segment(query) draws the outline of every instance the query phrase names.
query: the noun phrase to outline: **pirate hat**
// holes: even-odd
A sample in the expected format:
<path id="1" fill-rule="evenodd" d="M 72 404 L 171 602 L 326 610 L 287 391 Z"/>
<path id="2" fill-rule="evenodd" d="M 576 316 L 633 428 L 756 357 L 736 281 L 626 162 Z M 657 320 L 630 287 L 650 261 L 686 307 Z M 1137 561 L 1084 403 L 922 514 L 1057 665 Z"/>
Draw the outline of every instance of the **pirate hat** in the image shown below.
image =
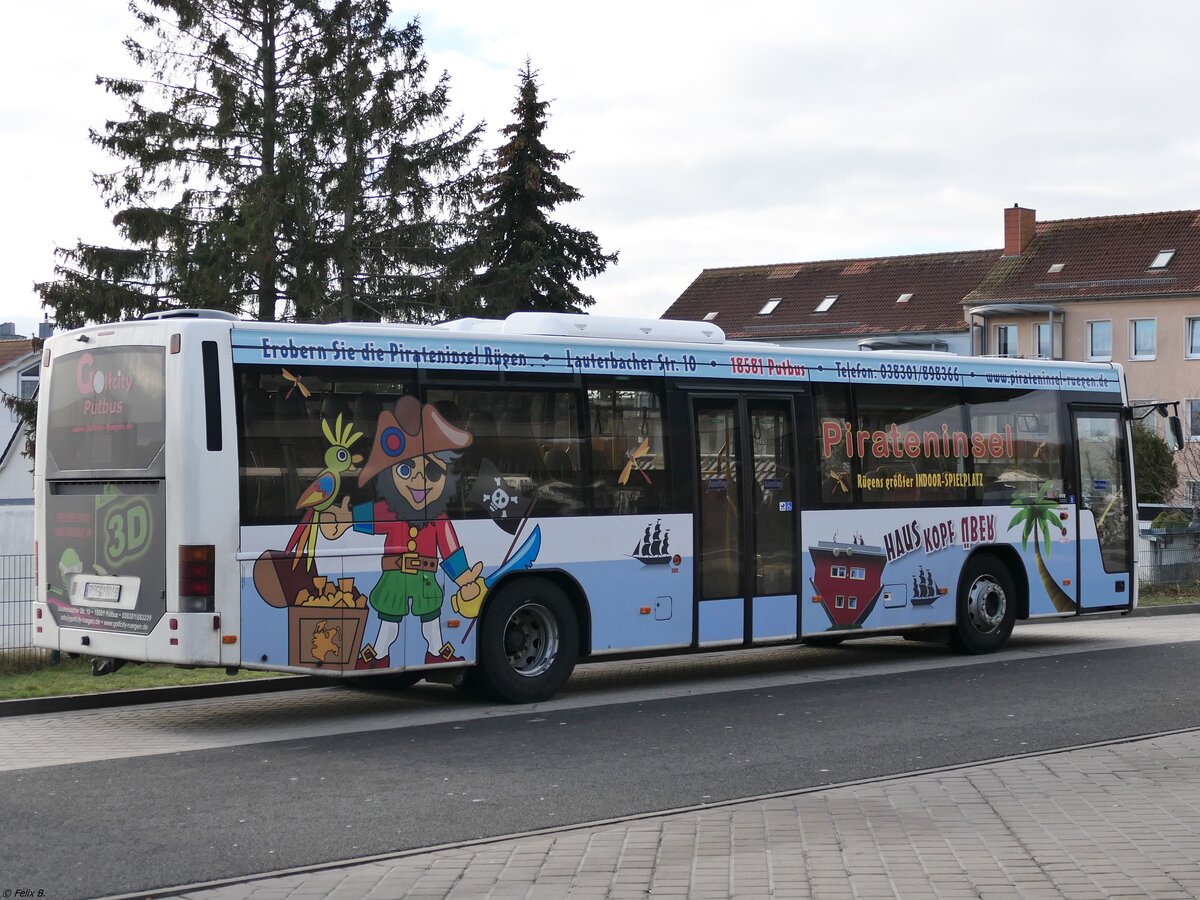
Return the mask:
<path id="1" fill-rule="evenodd" d="M 472 434 L 452 425 L 431 404 L 422 405 L 416 397 L 406 394 L 396 402 L 394 410 L 384 410 L 379 416 L 370 457 L 359 474 L 359 483 L 363 485 L 382 471 L 403 461 L 445 450 L 462 450 L 472 443 Z"/>

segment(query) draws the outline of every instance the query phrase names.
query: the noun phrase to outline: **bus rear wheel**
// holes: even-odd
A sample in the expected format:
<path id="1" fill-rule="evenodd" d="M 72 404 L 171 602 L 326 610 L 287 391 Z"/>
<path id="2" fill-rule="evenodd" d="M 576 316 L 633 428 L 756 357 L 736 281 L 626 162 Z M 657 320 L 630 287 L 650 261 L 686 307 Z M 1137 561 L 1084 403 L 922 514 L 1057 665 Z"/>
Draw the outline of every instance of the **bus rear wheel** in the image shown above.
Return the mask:
<path id="1" fill-rule="evenodd" d="M 962 653 L 977 654 L 992 652 L 1001 648 L 1008 640 L 1015 624 L 1016 588 L 1009 570 L 995 556 L 979 555 L 970 560 L 961 572 L 957 602 L 956 623 L 949 642 L 952 647 Z"/>
<path id="2" fill-rule="evenodd" d="M 476 684 L 494 699 L 510 703 L 529 703 L 548 699 L 562 687 L 573 670 L 578 655 L 579 627 L 573 607 L 563 591 L 546 578 L 528 577 L 510 583 L 485 604 L 477 648 L 478 669 L 467 680 Z"/>

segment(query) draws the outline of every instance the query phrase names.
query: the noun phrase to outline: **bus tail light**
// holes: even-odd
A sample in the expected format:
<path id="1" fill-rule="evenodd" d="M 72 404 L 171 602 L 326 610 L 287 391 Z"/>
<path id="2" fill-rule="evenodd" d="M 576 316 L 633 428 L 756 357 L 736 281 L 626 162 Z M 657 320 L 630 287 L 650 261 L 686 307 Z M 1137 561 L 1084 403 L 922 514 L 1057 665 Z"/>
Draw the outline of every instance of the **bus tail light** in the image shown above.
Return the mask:
<path id="1" fill-rule="evenodd" d="M 212 612 L 215 607 L 215 547 L 211 545 L 180 545 L 179 550 L 179 608 L 181 612 Z"/>

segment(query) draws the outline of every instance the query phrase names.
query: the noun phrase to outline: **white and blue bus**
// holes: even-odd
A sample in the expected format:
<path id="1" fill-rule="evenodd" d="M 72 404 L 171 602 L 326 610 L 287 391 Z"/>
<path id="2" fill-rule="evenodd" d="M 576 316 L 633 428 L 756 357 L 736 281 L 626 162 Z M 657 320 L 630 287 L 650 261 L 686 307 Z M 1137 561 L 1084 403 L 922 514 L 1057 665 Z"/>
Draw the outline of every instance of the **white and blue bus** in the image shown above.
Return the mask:
<path id="1" fill-rule="evenodd" d="M 221 313 L 192 310 L 53 336 L 45 346 L 36 447 L 37 645 L 103 659 L 354 676 L 389 673 L 392 682 L 445 681 L 512 703 L 548 698 L 563 685 L 578 660 L 800 642 L 823 645 L 881 633 L 942 641 L 971 654 L 999 649 L 1018 620 L 1136 608 L 1130 414 L 1120 366 L 908 353 L 823 351 L 730 341 L 711 323 L 520 313 L 501 321 L 461 320 L 430 327 L 369 324 L 301 325 L 240 321 Z"/>

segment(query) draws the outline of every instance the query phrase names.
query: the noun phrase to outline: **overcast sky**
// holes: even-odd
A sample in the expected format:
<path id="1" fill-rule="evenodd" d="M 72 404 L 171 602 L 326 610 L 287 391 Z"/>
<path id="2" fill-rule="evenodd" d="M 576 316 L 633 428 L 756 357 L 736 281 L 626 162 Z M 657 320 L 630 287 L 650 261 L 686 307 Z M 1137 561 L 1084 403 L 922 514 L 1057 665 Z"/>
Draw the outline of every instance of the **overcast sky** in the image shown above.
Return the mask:
<path id="1" fill-rule="evenodd" d="M 1051 219 L 1200 207 L 1199 4 L 1185 1 L 1127 3 L 1067 0 L 810 2 L 664 3 L 610 0 L 606 4 L 457 0 L 424 6 L 395 2 L 396 25 L 420 16 L 433 69 L 450 73 L 452 107 L 470 122 L 487 121 L 491 147 L 512 114 L 518 71 L 528 56 L 540 73 L 543 98 L 551 100 L 547 144 L 575 155 L 559 173 L 586 198 L 559 211 L 559 219 L 596 233 L 606 251 L 620 251 L 620 264 L 583 285 L 599 314 L 657 316 L 707 267 L 1000 247 L 1003 208 L 1017 202 Z M 113 239 L 110 219 L 90 178 L 112 164 L 89 145 L 87 132 L 120 113 L 94 84 L 95 75 L 130 72 L 120 41 L 134 23 L 122 0 L 55 0 L 11 5 L 0 39 L 0 170 L 8 173 L 0 282 L 0 317 L 28 335 L 43 316 L 32 283 L 52 277 L 54 246 Z"/>

